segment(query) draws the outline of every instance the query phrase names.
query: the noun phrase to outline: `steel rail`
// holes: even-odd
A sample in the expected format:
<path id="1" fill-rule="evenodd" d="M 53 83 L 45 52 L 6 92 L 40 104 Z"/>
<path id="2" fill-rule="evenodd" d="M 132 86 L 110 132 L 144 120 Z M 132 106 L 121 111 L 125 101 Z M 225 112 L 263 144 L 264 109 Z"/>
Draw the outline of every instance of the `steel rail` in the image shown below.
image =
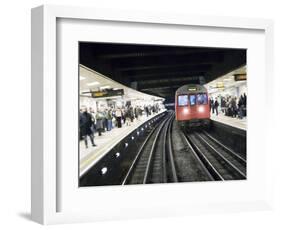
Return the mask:
<path id="1" fill-rule="evenodd" d="M 153 129 L 146 138 L 143 143 L 139 149 L 138 153 L 137 154 L 126 175 L 122 182 L 122 185 L 124 185 L 128 182 L 127 181 L 133 170 L 136 165 L 136 163 L 138 160 L 140 155 L 147 143 L 150 138 L 157 129 L 160 126 L 155 126 Z M 166 119 L 162 120 L 164 121 L 160 121 L 163 123 L 164 123 Z"/>
<path id="2" fill-rule="evenodd" d="M 158 131 L 157 132 L 151 148 L 151 150 L 149 154 L 149 158 L 148 159 L 146 168 L 143 180 L 143 184 L 146 184 L 148 180 L 149 174 L 151 169 L 151 165 L 152 159 L 156 144 L 158 140 L 161 129 L 162 130 L 165 123 L 165 122 L 169 120 L 171 115 L 163 121 L 159 127 Z"/>
<path id="3" fill-rule="evenodd" d="M 162 159 L 162 163 L 163 167 L 161 168 L 163 168 L 162 171 L 163 171 L 162 176 L 162 181 L 165 183 L 167 183 L 167 179 L 166 164 L 166 139 L 168 126 L 166 124 L 165 129 L 163 142 L 163 146 L 162 149 L 163 147 Z"/>
<path id="4" fill-rule="evenodd" d="M 234 165 L 220 153 L 212 146 L 205 140 L 204 139 L 200 134 L 196 133 L 197 136 L 210 148 L 222 159 L 234 170 L 243 177 L 246 178 L 246 175 L 242 172 Z"/>
<path id="5" fill-rule="evenodd" d="M 217 170 L 204 154 L 201 152 L 199 148 L 195 143 L 191 142 L 190 137 L 189 139 L 188 135 L 184 135 L 186 141 L 193 151 L 194 155 L 202 164 L 203 168 L 205 168 L 208 175 L 210 175 L 210 178 L 213 178 L 213 180 L 219 180 L 223 181 L 225 180 L 223 177 Z M 196 150 L 193 149 L 195 148 Z M 199 157 L 198 155 L 199 153 Z M 210 172 L 211 170 L 211 174 Z"/>
<path id="6" fill-rule="evenodd" d="M 224 149 L 233 155 L 234 159 L 235 158 L 242 163 L 246 165 L 246 160 L 242 157 L 240 156 L 232 150 L 220 142 L 220 141 L 213 137 L 205 131 L 204 130 L 204 134 L 210 138 L 212 140 L 219 145 Z"/>
<path id="7" fill-rule="evenodd" d="M 178 182 L 178 179 L 176 171 L 175 162 L 173 154 L 172 145 L 172 134 L 171 136 L 172 130 L 172 125 L 174 118 L 174 114 L 173 114 L 171 119 L 169 121 L 167 130 L 168 146 L 168 150 L 171 167 L 171 170 L 172 174 L 173 182 Z"/>

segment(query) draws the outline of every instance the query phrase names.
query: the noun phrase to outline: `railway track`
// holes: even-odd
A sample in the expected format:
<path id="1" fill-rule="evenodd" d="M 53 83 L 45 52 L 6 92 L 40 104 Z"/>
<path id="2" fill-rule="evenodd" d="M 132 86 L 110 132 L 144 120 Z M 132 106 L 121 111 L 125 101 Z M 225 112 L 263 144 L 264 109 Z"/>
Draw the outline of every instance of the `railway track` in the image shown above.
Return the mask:
<path id="1" fill-rule="evenodd" d="M 196 132 L 185 134 L 186 137 L 189 143 L 193 148 L 195 152 L 200 160 L 204 165 L 215 180 L 239 180 L 246 179 L 246 159 L 241 156 L 230 149 L 224 145 L 205 131 L 201 132 Z"/>
<path id="2" fill-rule="evenodd" d="M 187 138 L 177 124 L 174 121 L 173 125 L 172 140 L 173 145 L 175 162 L 178 180 L 181 182 L 208 181 L 212 181 L 215 180 L 212 175 L 203 163 Z"/>
<path id="3" fill-rule="evenodd" d="M 139 184 L 156 183 L 177 182 L 176 172 L 173 163 L 171 164 L 173 156 L 171 152 L 171 142 L 169 139 L 171 130 L 170 125 L 174 117 L 174 115 L 171 111 L 167 116 L 158 126 L 154 128 L 148 136 L 140 148 L 131 166 L 122 183 L 123 184 Z"/>
<path id="4" fill-rule="evenodd" d="M 174 113 L 170 112 L 159 124 L 157 127 L 154 127 L 141 146 L 121 185 L 130 184 L 138 184 L 161 183 L 177 182 L 227 180 L 237 180 L 246 179 L 246 158 L 241 154 L 236 153 L 211 135 L 205 131 L 197 131 L 190 133 L 183 133 L 174 121 Z"/>

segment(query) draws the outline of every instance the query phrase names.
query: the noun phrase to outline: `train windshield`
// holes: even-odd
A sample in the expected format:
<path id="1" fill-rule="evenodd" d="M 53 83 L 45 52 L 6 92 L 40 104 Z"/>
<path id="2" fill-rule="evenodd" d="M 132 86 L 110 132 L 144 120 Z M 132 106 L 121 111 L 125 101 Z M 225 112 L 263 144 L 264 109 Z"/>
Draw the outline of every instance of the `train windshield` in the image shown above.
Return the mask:
<path id="1" fill-rule="evenodd" d="M 204 105 L 208 103 L 207 96 L 207 94 L 205 93 L 200 93 L 202 94 L 197 94 L 197 104 L 200 105 Z"/>
<path id="2" fill-rule="evenodd" d="M 178 98 L 178 106 L 187 106 L 188 104 L 188 96 L 186 95 L 179 95 Z"/>
<path id="3" fill-rule="evenodd" d="M 192 106 L 196 104 L 196 95 L 191 95 L 189 96 L 190 104 Z"/>

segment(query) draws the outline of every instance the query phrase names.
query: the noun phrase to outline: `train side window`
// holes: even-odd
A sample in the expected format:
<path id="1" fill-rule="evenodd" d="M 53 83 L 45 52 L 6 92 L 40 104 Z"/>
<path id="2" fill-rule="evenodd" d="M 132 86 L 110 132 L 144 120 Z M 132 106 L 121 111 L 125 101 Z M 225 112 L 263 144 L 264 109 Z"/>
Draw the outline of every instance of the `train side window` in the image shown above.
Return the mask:
<path id="1" fill-rule="evenodd" d="M 187 106 L 188 104 L 188 96 L 186 95 L 179 95 L 178 98 L 178 106 Z"/>
<path id="2" fill-rule="evenodd" d="M 196 95 L 191 95 L 189 96 L 190 104 L 192 106 L 196 104 Z"/>
<path id="3" fill-rule="evenodd" d="M 202 94 L 197 94 L 197 104 L 200 105 L 204 105 L 208 104 L 207 94 L 205 93 L 200 93 Z"/>

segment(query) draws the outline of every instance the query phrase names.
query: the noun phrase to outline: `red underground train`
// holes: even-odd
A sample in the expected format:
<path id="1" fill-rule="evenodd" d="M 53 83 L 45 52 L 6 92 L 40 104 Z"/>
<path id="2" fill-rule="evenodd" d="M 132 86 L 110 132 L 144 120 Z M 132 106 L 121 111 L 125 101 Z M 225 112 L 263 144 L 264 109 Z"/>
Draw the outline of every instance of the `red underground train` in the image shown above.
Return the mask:
<path id="1" fill-rule="evenodd" d="M 177 89 L 175 96 L 175 108 L 176 120 L 180 126 L 184 128 L 195 127 L 209 127 L 210 121 L 210 103 L 207 90 L 204 86 L 200 85 L 185 85 Z"/>

